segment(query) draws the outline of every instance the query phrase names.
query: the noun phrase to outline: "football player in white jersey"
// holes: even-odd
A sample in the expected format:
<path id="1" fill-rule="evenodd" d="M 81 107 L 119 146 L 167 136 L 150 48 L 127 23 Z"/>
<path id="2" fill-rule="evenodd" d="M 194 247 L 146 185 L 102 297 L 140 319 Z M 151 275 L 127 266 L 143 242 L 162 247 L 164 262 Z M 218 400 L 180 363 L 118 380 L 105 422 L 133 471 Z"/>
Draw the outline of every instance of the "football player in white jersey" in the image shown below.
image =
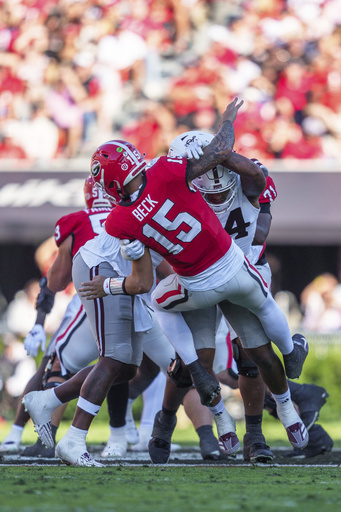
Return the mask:
<path id="1" fill-rule="evenodd" d="M 220 166 L 198 178 L 193 182 L 217 216 L 225 229 L 247 256 L 248 260 L 256 266 L 260 253 L 264 253 L 264 244 L 270 228 L 271 217 L 270 212 L 270 203 L 277 195 L 274 183 L 268 175 L 268 170 L 255 159 L 253 160 L 262 168 L 267 181 L 265 189 L 259 197 L 246 195 L 241 178 L 233 172 Z M 256 364 L 248 357 L 235 332 L 230 326 L 231 337 L 239 354 L 237 361 L 239 376 L 239 384 L 245 407 L 246 433 L 244 437 L 243 448 L 244 459 L 248 461 L 268 462 L 272 460 L 273 455 L 266 443 L 261 428 L 264 397 L 266 387 L 260 375 Z M 173 156 L 193 156 L 200 157 L 203 148 L 213 139 L 214 135 L 202 132 L 190 131 L 177 136 L 170 145 L 169 154 Z M 206 436 L 210 436 L 212 446 L 214 446 L 213 433 L 206 425 L 210 423 L 208 414 L 200 405 L 193 390 L 184 398 L 184 406 L 193 422 L 197 425 L 198 433 L 205 432 Z M 262 268 L 256 267 L 270 288 L 271 280 L 271 272 L 264 256 Z M 214 371 L 219 374 L 224 356 L 219 350 L 220 343 L 215 355 Z M 264 216 L 260 216 L 261 206 L 265 202 L 265 210 L 270 213 Z M 262 220 L 262 229 L 259 228 L 257 238 L 256 232 L 260 217 Z M 223 318 L 221 325 L 226 324 Z M 255 240 L 258 245 L 254 246 Z"/>
<path id="2" fill-rule="evenodd" d="M 261 167 L 266 177 L 266 187 L 259 198 L 249 197 L 245 194 L 239 177 L 228 171 L 222 172 L 222 169 L 215 169 L 193 181 L 218 217 L 224 227 L 258 270 L 270 287 L 271 283 L 271 271 L 265 256 L 265 245 L 271 224 L 270 204 L 277 196 L 276 187 L 266 168 L 259 161 L 253 160 Z M 235 346 L 235 351 L 239 376 L 238 382 L 245 408 L 246 433 L 244 437 L 243 450 L 244 459 L 253 462 L 270 462 L 274 456 L 266 444 L 261 428 L 264 399 L 266 387 L 260 375 L 257 367 L 245 350 L 233 329 L 229 325 L 231 337 Z M 300 412 L 309 411 L 307 418 L 316 417 L 325 400 L 328 395 L 325 389 L 318 386 L 301 385 L 292 381 L 288 381 L 293 400 L 301 407 Z M 199 158 L 203 148 L 213 139 L 213 135 L 200 132 L 187 132 L 180 135 L 170 144 L 169 155 L 192 156 Z M 201 429 L 204 424 L 202 420 L 207 413 L 197 400 L 197 409 L 193 405 L 193 396 L 196 392 L 192 390 L 184 399 L 184 405 L 190 412 L 189 416 Z M 216 350 L 214 370 L 219 374 L 224 356 Z M 309 420 L 305 423 L 308 431 L 312 425 Z M 224 379 L 227 374 L 223 373 Z M 200 422 L 200 413 L 202 417 Z"/>

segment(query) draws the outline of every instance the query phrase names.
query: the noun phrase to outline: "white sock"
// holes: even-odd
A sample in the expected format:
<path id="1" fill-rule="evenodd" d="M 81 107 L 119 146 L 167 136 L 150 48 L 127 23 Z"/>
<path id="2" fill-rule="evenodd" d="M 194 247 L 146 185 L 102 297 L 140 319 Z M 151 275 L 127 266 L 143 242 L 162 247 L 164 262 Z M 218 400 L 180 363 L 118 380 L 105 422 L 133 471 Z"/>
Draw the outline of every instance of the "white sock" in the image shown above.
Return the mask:
<path id="1" fill-rule="evenodd" d="M 133 418 L 133 414 L 132 407 L 133 409 L 133 404 L 135 401 L 135 399 L 129 398 L 128 399 L 126 413 L 126 418 L 129 419 L 135 419 Z"/>
<path id="2" fill-rule="evenodd" d="M 50 393 L 50 398 L 49 398 L 51 405 L 55 409 L 61 405 L 62 405 L 62 403 L 56 395 L 55 393 L 55 389 L 53 388 L 51 389 L 45 390 L 44 393 Z"/>
<path id="3" fill-rule="evenodd" d="M 111 440 L 115 440 L 123 438 L 124 439 L 125 439 L 126 433 L 126 427 L 125 425 L 121 427 L 116 428 L 109 425 L 110 430 L 110 434 L 109 441 Z"/>
<path id="4" fill-rule="evenodd" d="M 277 395 L 273 393 L 272 394 L 273 397 L 276 402 L 276 403 L 283 404 L 291 400 L 291 395 L 289 387 L 288 389 L 284 394 L 278 395 Z"/>
<path id="5" fill-rule="evenodd" d="M 219 402 L 216 406 L 208 407 L 213 415 L 217 427 L 218 437 L 228 432 L 235 432 L 236 428 L 234 419 L 227 411 L 223 402 L 222 397 Z"/>
<path id="6" fill-rule="evenodd" d="M 188 326 L 180 312 L 165 312 L 158 310 L 156 310 L 157 317 L 162 328 L 166 336 L 183 361 L 185 365 L 187 365 L 197 360 L 198 358 L 195 348 L 192 334 Z"/>
<path id="7" fill-rule="evenodd" d="M 4 442 L 9 442 L 11 441 L 16 442 L 20 442 L 21 440 L 24 428 L 24 427 L 13 424 L 9 433 L 4 440 Z"/>
<path id="8" fill-rule="evenodd" d="M 208 407 L 212 414 L 215 415 L 221 415 L 222 412 L 225 411 L 225 407 L 222 399 L 221 397 L 219 402 L 216 406 L 212 406 Z"/>
<path id="9" fill-rule="evenodd" d="M 85 443 L 88 430 L 86 430 L 80 429 L 72 425 L 71 425 L 64 437 L 71 439 L 76 442 L 81 443 Z"/>

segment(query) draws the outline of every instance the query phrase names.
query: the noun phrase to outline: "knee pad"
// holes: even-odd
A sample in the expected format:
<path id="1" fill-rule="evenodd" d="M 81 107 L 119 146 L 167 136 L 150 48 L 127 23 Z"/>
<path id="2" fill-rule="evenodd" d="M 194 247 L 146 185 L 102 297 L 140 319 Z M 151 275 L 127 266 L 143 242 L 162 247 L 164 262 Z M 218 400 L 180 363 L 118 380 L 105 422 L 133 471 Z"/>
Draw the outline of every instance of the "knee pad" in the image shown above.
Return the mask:
<path id="1" fill-rule="evenodd" d="M 255 378 L 259 375 L 259 371 L 257 365 L 250 359 L 243 359 L 241 355 L 240 356 L 240 351 L 236 339 L 232 340 L 233 356 L 236 362 L 239 374 L 243 376 L 251 378 Z"/>
<path id="2" fill-rule="evenodd" d="M 62 378 L 64 382 L 65 381 L 72 377 L 68 374 L 63 376 L 61 369 L 57 370 L 52 370 L 52 368 L 57 356 L 56 352 L 54 352 L 49 359 L 46 365 L 42 381 L 42 386 L 44 390 L 54 388 L 63 383 L 58 381 L 52 379 L 56 377 Z"/>
<path id="3" fill-rule="evenodd" d="M 182 365 L 180 357 L 176 353 L 176 358 L 172 359 L 168 367 L 167 374 L 176 385 L 177 387 L 181 388 L 185 388 L 192 387 L 193 383 L 189 371 Z"/>
<path id="4" fill-rule="evenodd" d="M 255 378 L 259 376 L 259 371 L 257 366 L 252 360 L 248 359 L 238 359 L 238 361 L 236 361 L 238 370 L 240 375 L 251 378 Z"/>

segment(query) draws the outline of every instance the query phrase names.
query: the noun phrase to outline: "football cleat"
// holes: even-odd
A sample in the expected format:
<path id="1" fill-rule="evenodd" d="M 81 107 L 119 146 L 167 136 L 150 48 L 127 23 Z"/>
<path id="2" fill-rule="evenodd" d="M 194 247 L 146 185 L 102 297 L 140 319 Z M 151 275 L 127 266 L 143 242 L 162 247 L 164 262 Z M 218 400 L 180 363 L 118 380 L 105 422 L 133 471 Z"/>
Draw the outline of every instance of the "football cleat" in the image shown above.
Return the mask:
<path id="1" fill-rule="evenodd" d="M 61 459 L 64 464 L 68 465 L 86 467 L 105 467 L 104 465 L 98 462 L 91 457 L 86 448 L 85 444 L 75 442 L 64 437 L 59 442 L 56 447 L 55 452 L 55 457 Z"/>
<path id="2" fill-rule="evenodd" d="M 315 424 L 311 428 L 309 432 L 309 441 L 306 447 L 300 450 L 294 448 L 291 452 L 284 453 L 283 457 L 299 458 L 301 459 L 314 457 L 331 451 L 333 447 L 333 441 L 326 431 L 322 427 L 321 425 Z"/>
<path id="3" fill-rule="evenodd" d="M 268 445 L 267 446 L 263 434 L 252 434 L 248 432 L 244 434 L 243 445 L 243 457 L 245 461 L 255 463 L 268 463 L 273 460 L 274 456 Z"/>
<path id="4" fill-rule="evenodd" d="M 191 374 L 193 381 L 201 400 L 202 405 L 209 406 L 212 402 L 220 393 L 221 389 L 217 380 L 203 368 L 198 359 L 187 366 Z"/>
<path id="5" fill-rule="evenodd" d="M 211 435 L 206 435 L 200 438 L 200 449 L 203 460 L 219 460 L 221 457 L 221 453 L 219 447 L 219 443 L 212 431 Z"/>
<path id="6" fill-rule="evenodd" d="M 309 439 L 309 435 L 307 430 L 303 422 L 295 409 L 291 400 L 286 401 L 288 402 L 282 403 L 277 403 L 277 414 L 284 427 L 286 430 L 289 441 L 295 449 L 296 448 L 301 449 L 307 446 Z"/>
<path id="7" fill-rule="evenodd" d="M 125 457 L 127 452 L 128 443 L 125 437 L 121 438 L 114 438 L 110 436 L 106 446 L 105 447 L 101 453 L 101 457 Z"/>
<path id="8" fill-rule="evenodd" d="M 220 448 L 225 455 L 231 455 L 237 452 L 240 448 L 240 444 L 239 440 L 237 436 L 234 432 L 229 432 L 219 436 L 219 444 Z"/>
<path id="9" fill-rule="evenodd" d="M 292 338 L 294 346 L 292 352 L 286 355 L 283 355 L 283 358 L 285 369 L 286 374 L 288 378 L 293 379 L 299 378 L 301 374 L 304 362 L 308 354 L 309 348 L 308 343 L 306 339 L 303 335 L 299 334 L 295 334 Z"/>
<path id="10" fill-rule="evenodd" d="M 299 410 L 300 416 L 308 431 L 317 420 L 319 415 L 319 412 L 329 396 L 325 388 L 312 384 L 301 384 L 295 383 L 297 386 L 291 386 L 289 381 L 289 386 L 291 393 L 291 397 L 294 403 L 298 406 Z"/>
<path id="11" fill-rule="evenodd" d="M 48 448 L 42 443 L 41 439 L 38 438 L 37 442 L 34 445 L 26 447 L 25 449 L 20 452 L 20 456 L 23 457 L 29 457 L 50 458 L 54 458 L 55 456 L 55 448 Z"/>
<path id="12" fill-rule="evenodd" d="M 0 445 L 0 455 L 18 454 L 20 449 L 20 441 L 8 440 L 5 439 Z"/>
<path id="13" fill-rule="evenodd" d="M 34 391 L 29 393 L 24 396 L 22 402 L 27 412 L 28 412 L 34 424 L 35 430 L 39 437 L 46 446 L 48 448 L 54 448 L 55 443 L 54 442 L 51 423 L 51 415 L 55 408 L 50 405 L 49 394 L 48 390 L 46 391 Z"/>
<path id="14" fill-rule="evenodd" d="M 138 433 L 139 441 L 139 442 L 131 446 L 131 450 L 134 451 L 139 452 L 148 451 L 148 445 L 149 441 L 151 438 L 152 431 L 152 427 L 150 426 L 140 426 Z"/>
<path id="15" fill-rule="evenodd" d="M 176 415 L 172 416 L 167 416 L 160 411 L 155 415 L 154 424 L 150 440 L 148 444 L 148 449 L 150 457 L 153 463 L 158 464 L 164 464 L 168 462 L 171 450 L 171 438 L 175 428 L 177 421 Z"/>

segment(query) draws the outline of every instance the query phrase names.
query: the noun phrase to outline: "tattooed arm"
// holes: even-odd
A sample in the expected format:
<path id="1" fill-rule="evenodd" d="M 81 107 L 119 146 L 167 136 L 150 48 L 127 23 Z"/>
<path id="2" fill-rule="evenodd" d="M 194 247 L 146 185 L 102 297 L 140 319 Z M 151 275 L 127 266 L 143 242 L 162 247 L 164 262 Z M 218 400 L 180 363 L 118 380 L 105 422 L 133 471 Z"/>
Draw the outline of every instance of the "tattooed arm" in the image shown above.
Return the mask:
<path id="1" fill-rule="evenodd" d="M 243 105 L 243 100 L 237 104 L 238 98 L 235 98 L 227 107 L 222 117 L 218 133 L 217 134 L 212 141 L 203 151 L 203 155 L 199 160 L 191 159 L 187 177 L 189 182 L 220 164 L 228 161 L 233 149 L 235 138 L 233 123 L 235 121 L 239 108 Z"/>

